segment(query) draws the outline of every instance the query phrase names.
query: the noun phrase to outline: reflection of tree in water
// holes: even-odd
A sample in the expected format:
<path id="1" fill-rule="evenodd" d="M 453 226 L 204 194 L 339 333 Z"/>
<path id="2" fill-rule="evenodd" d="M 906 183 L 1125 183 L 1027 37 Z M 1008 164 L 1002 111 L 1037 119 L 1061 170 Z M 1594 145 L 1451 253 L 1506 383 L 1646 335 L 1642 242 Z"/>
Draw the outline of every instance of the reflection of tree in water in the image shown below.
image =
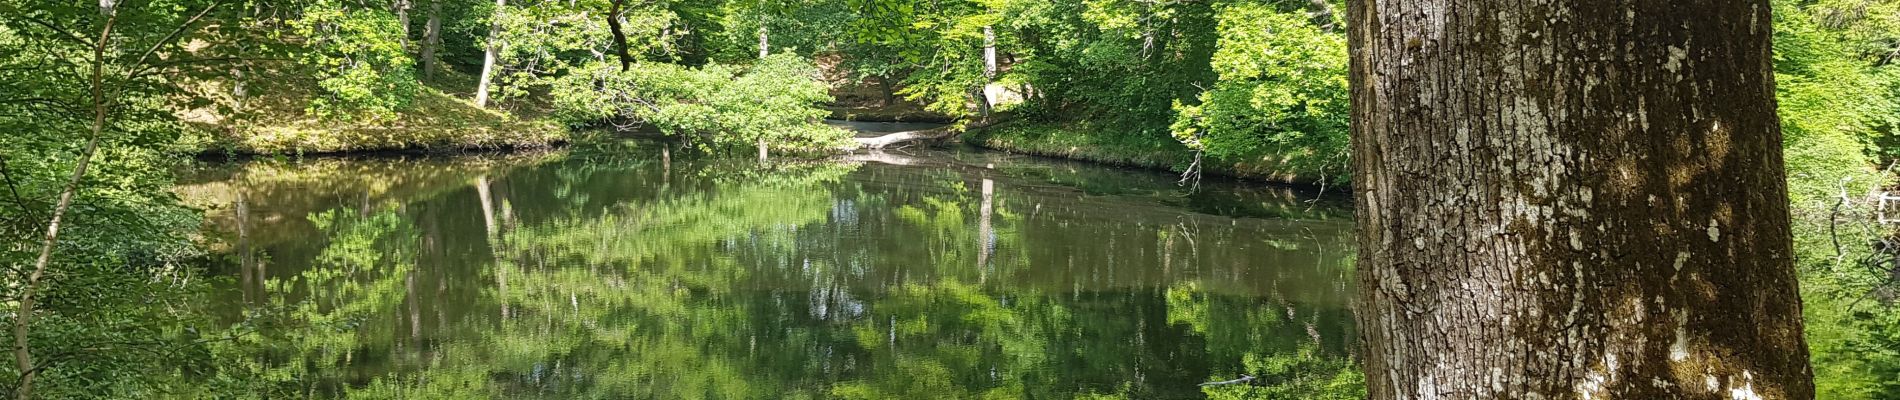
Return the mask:
<path id="1" fill-rule="evenodd" d="M 1337 324 L 1352 317 L 1348 313 L 1313 310 L 1304 316 L 1296 306 L 1262 307 L 1258 303 L 1234 301 L 1231 297 L 1211 296 L 1196 284 L 1186 283 L 1168 289 L 1169 322 L 1190 327 L 1196 334 L 1207 339 L 1208 354 L 1242 354 L 1241 368 L 1210 378 L 1210 382 L 1244 376 L 1253 377 L 1244 384 L 1225 384 L 1205 385 L 1203 390 L 1210 398 L 1223 399 L 1275 398 L 1328 399 L 1364 399 L 1364 378 L 1351 358 L 1341 356 L 1349 352 L 1342 343 L 1326 343 L 1317 326 L 1329 322 Z"/>
<path id="2" fill-rule="evenodd" d="M 365 215 L 354 210 L 338 209 L 311 215 L 310 220 L 329 240 L 308 271 L 293 278 L 266 282 L 267 305 L 253 309 L 250 323 L 259 325 L 259 333 L 247 336 L 245 344 L 235 348 L 220 348 L 239 357 L 225 372 L 240 375 L 247 391 L 254 391 L 262 397 L 340 395 L 350 383 L 361 380 L 352 367 L 362 358 L 389 357 L 399 352 L 394 324 L 375 323 L 374 318 L 389 315 L 411 299 L 412 287 L 406 284 L 414 272 L 418 239 L 416 227 L 394 212 L 387 211 Z"/>
<path id="3" fill-rule="evenodd" d="M 1103 269 L 1092 265 L 1053 266 L 1049 250 L 1032 247 L 1032 233 L 1048 234 L 1050 226 L 1032 227 L 1017 207 L 1041 206 L 989 181 L 953 173 L 887 174 L 839 164 L 787 164 L 768 171 L 717 172 L 670 163 L 664 168 L 584 169 L 580 163 L 549 166 L 551 173 L 477 177 L 445 207 L 420 204 L 363 215 L 345 209 L 318 214 L 330 239 L 313 268 L 270 287 L 287 311 L 284 321 L 310 321 L 270 330 L 260 370 L 278 378 L 275 392 L 299 395 L 411 398 L 901 398 L 923 393 L 945 398 L 1065 398 L 1087 395 L 1163 398 L 1244 393 L 1351 393 L 1342 343 L 1299 342 L 1315 329 L 1337 334 L 1346 318 L 1309 307 L 1297 318 L 1284 315 L 1285 306 L 1262 307 L 1258 298 L 1184 283 L 1169 287 L 1090 283 L 1074 274 Z M 1226 234 L 1173 224 L 1149 226 L 1140 241 L 1184 269 L 1220 252 L 1200 248 L 1220 241 L 1185 236 Z M 461 220 L 475 214 L 482 244 L 456 247 L 441 237 Z M 1199 388 L 1196 383 L 1245 373 L 1274 377 L 1257 387 Z"/>

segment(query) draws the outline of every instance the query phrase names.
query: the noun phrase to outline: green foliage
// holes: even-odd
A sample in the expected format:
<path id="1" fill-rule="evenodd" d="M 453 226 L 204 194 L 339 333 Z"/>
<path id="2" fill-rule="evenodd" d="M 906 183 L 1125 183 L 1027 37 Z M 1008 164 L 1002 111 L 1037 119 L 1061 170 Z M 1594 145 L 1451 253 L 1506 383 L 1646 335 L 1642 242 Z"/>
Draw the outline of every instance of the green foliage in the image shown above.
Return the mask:
<path id="1" fill-rule="evenodd" d="M 1240 375 L 1254 376 L 1255 380 L 1242 384 L 1203 386 L 1202 391 L 1210 399 L 1286 398 L 1348 400 L 1365 398 L 1365 378 L 1352 357 L 1341 357 L 1336 348 L 1328 348 L 1317 342 L 1277 343 L 1266 349 L 1251 347 L 1236 338 L 1274 337 L 1273 332 L 1304 328 L 1302 321 L 1290 320 L 1284 309 L 1272 307 L 1263 308 L 1212 295 L 1198 284 L 1183 284 L 1167 289 L 1170 322 L 1189 326 L 1196 332 L 1211 338 L 1208 344 L 1210 353 L 1242 352 L 1242 369 L 1231 374 L 1208 377 L 1209 381 L 1225 381 Z"/>
<path id="2" fill-rule="evenodd" d="M 612 63 L 592 63 L 555 82 L 551 93 L 558 115 L 574 124 L 626 118 L 655 126 L 665 133 L 685 138 L 691 143 L 706 148 L 750 146 L 761 141 L 774 148 L 796 151 L 825 151 L 843 146 L 850 134 L 821 122 L 828 113 L 817 105 L 830 100 L 827 84 L 820 80 L 817 69 L 809 61 L 790 54 L 776 54 L 749 66 L 712 65 L 698 68 L 659 63 L 641 63 L 625 73 Z"/>
<path id="3" fill-rule="evenodd" d="M 1900 19 L 1900 1 L 1774 1 L 1777 97 L 1785 138 L 1785 152 L 1806 326 L 1819 398 L 1863 399 L 1900 397 L 1900 310 L 1880 298 L 1894 290 L 1892 275 L 1877 262 L 1891 257 L 1891 251 L 1873 247 L 1892 230 L 1873 226 L 1875 204 L 1860 198 L 1894 184 L 1891 178 L 1874 172 L 1877 164 L 1891 163 L 1900 148 L 1893 131 L 1900 108 L 1900 71 L 1892 62 L 1897 40 L 1892 26 Z"/>
<path id="4" fill-rule="evenodd" d="M 1883 134 L 1875 130 L 1900 113 L 1899 92 L 1889 67 L 1871 68 L 1851 50 L 1853 45 L 1841 31 L 1821 26 L 1813 15 L 1790 2 L 1777 2 L 1775 47 L 1777 91 L 1786 144 L 1792 200 L 1798 205 L 1807 205 L 1838 196 L 1839 182 L 1849 176 L 1867 174 L 1874 167 L 1876 151 L 1870 146 Z M 1854 192 L 1863 192 L 1874 182 L 1863 180 L 1853 185 Z"/>
<path id="5" fill-rule="evenodd" d="M 1029 89 L 1030 114 L 1046 118 L 1067 115 L 1100 119 L 1127 129 L 1120 134 L 1168 140 L 1168 125 L 1173 119 L 1171 104 L 1189 98 L 1216 78 L 1210 62 L 1216 46 L 1217 11 L 1214 2 L 1156 2 L 1132 0 L 1101 0 L 1080 2 L 1045 0 L 1016 0 L 1004 4 L 1005 37 L 1017 42 L 1010 50 L 1028 61 L 1020 68 L 1012 67 L 1002 79 L 1021 83 Z"/>
<path id="6" fill-rule="evenodd" d="M 304 37 L 310 50 L 302 54 L 301 61 L 319 77 L 319 85 L 327 96 L 313 100 L 310 111 L 319 116 L 337 118 L 352 116 L 359 112 L 374 118 L 392 118 L 396 112 L 403 110 L 412 102 L 421 86 L 416 79 L 413 59 L 406 54 L 403 44 L 404 29 L 395 16 L 379 8 L 357 9 L 333 0 L 321 0 L 305 8 L 303 17 L 292 22 L 297 34 Z"/>
<path id="7" fill-rule="evenodd" d="M 397 353 L 367 321 L 405 304 L 406 281 L 418 272 L 419 225 L 387 210 L 319 210 L 306 219 L 326 235 L 313 267 L 269 288 L 275 302 L 227 329 L 215 329 L 201 301 L 209 286 L 194 271 L 200 215 L 170 195 L 176 162 L 192 150 L 181 137 L 201 121 L 180 121 L 224 88 L 200 82 L 227 71 L 269 71 L 273 63 L 217 64 L 223 56 L 292 59 L 321 94 L 289 105 L 327 122 L 250 130 L 233 148 L 267 152 L 521 146 L 561 140 L 550 128 L 460 104 L 456 72 L 476 69 L 491 32 L 502 50 L 496 97 L 531 112 L 545 103 L 568 124 L 639 121 L 708 149 L 746 147 L 762 142 L 782 151 L 826 151 L 848 143 L 848 134 L 821 124 L 830 90 L 810 56 L 835 53 L 856 76 L 896 81 L 898 93 L 940 114 L 973 117 L 987 89 L 1002 88 L 1026 100 L 1012 111 L 1029 120 L 970 137 L 980 143 L 1041 154 L 1164 168 L 1185 169 L 1201 151 L 1210 170 L 1289 181 L 1345 182 L 1348 162 L 1346 44 L 1335 4 L 1266 0 L 1162 1 L 1130 0 L 667 0 L 634 2 L 614 16 L 607 0 L 523 0 L 497 11 L 489 2 L 444 2 L 446 76 L 435 90 L 417 83 L 413 56 L 425 7 L 412 7 L 406 28 L 385 3 L 333 0 L 229 3 L 195 18 L 210 0 L 122 2 L 110 42 L 95 61 L 91 45 L 106 16 L 88 2 L 0 0 L 0 215 L 0 235 L 8 243 L 32 243 L 43 233 L 51 205 L 81 156 L 93 116 L 90 62 L 103 62 L 101 86 L 109 111 L 92 173 L 84 175 L 29 338 L 44 364 L 39 395 L 51 398 L 218 397 L 232 392 L 274 397 L 347 395 L 370 398 L 503 397 L 523 394 L 495 378 L 537 376 L 545 365 L 573 362 L 615 366 L 609 378 L 575 392 L 595 395 L 645 393 L 660 397 L 756 397 L 778 382 L 752 384 L 746 356 L 808 361 L 796 348 L 828 335 L 884 368 L 835 387 L 812 388 L 811 396 L 882 398 L 928 393 L 949 397 L 1142 397 L 1148 389 L 1122 382 L 1047 382 L 1033 372 L 1063 359 L 1088 370 L 1119 354 L 1080 337 L 1134 335 L 1111 327 L 1141 324 L 1079 304 L 1008 299 L 960 274 L 975 261 L 968 195 L 959 181 L 935 188 L 953 193 L 894 206 L 893 230 L 934 244 L 909 250 L 948 280 L 894 286 L 857 320 L 788 335 L 779 354 L 757 356 L 726 333 L 749 324 L 729 303 L 743 279 L 765 280 L 730 258 L 689 268 L 684 258 L 756 238 L 758 259 L 798 245 L 796 234 L 772 229 L 821 221 L 834 203 L 820 191 L 850 170 L 833 165 L 705 177 L 718 190 L 492 233 L 491 273 L 518 272 L 510 288 L 483 289 L 484 301 L 546 320 L 471 321 L 501 325 L 492 336 L 439 345 L 442 363 L 464 367 L 377 373 L 350 370 L 356 356 Z M 1808 330 L 1822 398 L 1900 398 L 1900 318 L 1890 271 L 1876 269 L 1889 250 L 1868 246 L 1893 232 L 1852 223 L 1873 218 L 1861 195 L 1893 185 L 1874 168 L 1900 158 L 1900 2 L 1889 0 L 1776 0 L 1775 68 Z M 1365 380 L 1336 346 L 1304 342 L 1249 349 L 1243 338 L 1282 336 L 1267 330 L 1309 328 L 1288 317 L 1186 286 L 1168 289 L 1167 326 L 1206 336 L 1208 354 L 1239 354 L 1242 363 L 1211 372 L 1208 381 L 1254 373 L 1258 383 L 1200 389 L 1209 398 L 1358 398 Z M 959 377 L 986 353 L 1011 352 L 999 382 Z M 0 246 L 0 271 L 18 283 L 37 246 Z M 637 64 L 623 72 L 606 21 L 621 21 Z M 993 30 L 1004 66 L 995 76 L 984 70 L 985 29 Z M 531 270 L 516 263 L 531 259 L 578 260 L 590 267 Z M 705 374 L 651 385 L 665 374 L 654 365 L 689 365 Z M 650 337 L 632 327 L 658 320 L 677 323 Z M 766 33 L 772 56 L 756 58 L 759 33 Z M 253 90 L 276 90 L 267 74 L 256 74 Z M 1001 240 L 1024 240 L 1004 222 Z M 20 288 L 8 285 L 0 300 L 16 299 Z M 821 259 L 810 268 L 849 270 Z"/>
<path id="8" fill-rule="evenodd" d="M 529 99 L 552 81 L 590 63 L 617 63 L 616 45 L 606 20 L 600 13 L 611 8 L 606 0 L 512 2 L 498 20 L 500 51 L 497 99 Z M 648 2 L 636 2 L 621 13 L 623 32 L 628 40 L 628 53 L 637 57 L 654 58 L 675 57 L 671 52 L 673 38 L 666 35 L 668 28 L 680 23 L 677 15 Z"/>
<path id="9" fill-rule="evenodd" d="M 977 98 L 974 93 L 986 84 L 982 54 L 983 39 L 982 28 L 996 24 L 1002 16 L 993 8 L 1001 2 L 985 1 L 850 0 L 844 3 L 855 15 L 845 27 L 848 42 L 843 47 L 850 67 L 863 75 L 903 81 L 898 93 L 934 112 L 957 117 L 973 115 Z"/>
<path id="10" fill-rule="evenodd" d="M 110 17 L 112 34 L 99 46 L 108 19 L 94 3 L 0 0 L 0 244 L 0 303 L 7 304 L 0 323 L 10 327 L 21 313 L 19 304 L 58 199 L 82 158 L 90 156 L 89 172 L 80 176 L 44 275 L 36 287 L 37 304 L 26 336 L 37 368 L 34 398 L 147 398 L 160 395 L 204 370 L 199 345 L 218 338 L 200 334 L 213 330 L 206 303 L 194 302 L 210 288 L 192 260 L 204 253 L 192 240 L 201 219 L 169 192 L 175 167 L 185 158 L 176 144 L 184 127 L 171 111 L 196 98 L 180 88 L 180 76 L 154 69 L 154 62 L 188 63 L 194 59 L 177 45 L 203 33 L 185 22 L 212 2 L 172 1 L 121 4 Z M 12 361 L 0 364 L 0 388 L 12 397 L 23 371 Z M 98 150 L 88 155 L 97 111 L 107 111 L 97 135 Z"/>
<path id="11" fill-rule="evenodd" d="M 239 338 L 230 345 L 213 348 L 213 355 L 223 364 L 216 375 L 226 387 L 213 390 L 247 394 L 260 398 L 297 396 L 322 384 L 325 391 L 336 390 L 328 384 L 348 379 L 347 372 L 352 352 L 378 343 L 364 343 L 364 338 L 376 333 L 389 336 L 390 332 L 362 332 L 365 319 L 393 309 L 405 301 L 404 283 L 415 270 L 414 253 L 402 251 L 416 246 L 418 228 L 391 212 L 360 213 L 355 210 L 334 209 L 308 217 L 330 239 L 316 259 L 316 267 L 299 274 L 298 279 L 270 281 L 266 306 L 252 311 L 246 317 L 272 325 L 270 332 L 232 332 L 230 336 Z"/>
<path id="12" fill-rule="evenodd" d="M 1345 37 L 1314 25 L 1304 13 L 1281 11 L 1269 5 L 1243 4 L 1220 8 L 1220 41 L 1211 63 L 1221 77 L 1210 90 L 1201 94 L 1198 106 L 1175 102 L 1176 119 L 1172 129 L 1175 138 L 1219 161 L 1266 166 L 1299 176 L 1308 181 L 1341 181 L 1350 176 L 1348 124 L 1350 115 L 1346 71 L 1347 59 Z"/>
<path id="13" fill-rule="evenodd" d="M 768 54 L 789 53 L 810 56 L 830 48 L 836 40 L 839 30 L 852 16 L 843 9 L 845 2 L 840 0 L 726 0 L 719 12 L 721 31 L 711 38 L 716 44 L 711 54 L 716 61 L 735 63 L 757 59 L 761 28 L 767 36 Z"/>
<path id="14" fill-rule="evenodd" d="M 1116 128 L 1073 131 L 1061 136 L 1098 136 L 1075 141 L 1126 144 L 1154 148 L 1177 139 L 1209 155 L 1219 171 L 1248 171 L 1243 175 L 1304 182 L 1339 182 L 1348 177 L 1345 42 L 1337 12 L 1317 18 L 1307 2 L 1265 1 L 1159 2 L 1127 0 L 1056 1 L 1044 0 L 923 1 L 855 0 L 847 2 L 857 16 L 847 28 L 851 41 L 842 46 L 847 66 L 862 76 L 902 78 L 899 93 L 935 112 L 958 117 L 972 116 L 986 95 L 1020 96 L 1025 103 L 1005 107 L 1039 123 L 1053 125 L 1092 124 Z M 998 76 L 986 76 L 983 55 L 985 27 L 993 29 L 1001 65 Z M 1054 143 L 1024 143 L 1017 148 L 1067 148 Z M 1112 150 L 1079 148 L 1067 152 L 1116 152 Z M 1159 158 L 1192 159 L 1191 153 Z"/>

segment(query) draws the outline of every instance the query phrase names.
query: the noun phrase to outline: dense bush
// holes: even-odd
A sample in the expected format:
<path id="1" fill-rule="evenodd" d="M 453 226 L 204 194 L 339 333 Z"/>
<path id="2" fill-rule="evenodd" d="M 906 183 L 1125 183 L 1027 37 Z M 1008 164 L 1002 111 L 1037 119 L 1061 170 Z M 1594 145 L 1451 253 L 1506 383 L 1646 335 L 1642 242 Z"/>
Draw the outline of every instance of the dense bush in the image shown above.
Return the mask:
<path id="1" fill-rule="evenodd" d="M 1211 64 L 1221 77 L 1210 89 L 1199 96 L 1199 104 L 1175 103 L 1176 119 L 1172 130 L 1175 138 L 1217 160 L 1285 171 L 1311 181 L 1343 179 L 1350 174 L 1348 135 L 1349 114 L 1346 45 L 1344 36 L 1315 26 L 1304 13 L 1281 11 L 1268 5 L 1242 4 L 1224 7 L 1220 12 L 1220 40 Z"/>
<path id="2" fill-rule="evenodd" d="M 310 106 L 311 113 L 326 117 L 341 117 L 360 112 L 376 118 L 392 118 L 396 112 L 408 106 L 421 88 L 414 71 L 415 61 L 407 54 L 403 44 L 404 29 L 394 15 L 382 10 L 347 7 L 335 1 L 326 0 L 317 2 L 304 10 L 303 18 L 293 21 L 296 33 L 304 37 L 311 50 L 301 53 L 301 60 L 316 76 L 325 95 L 314 100 Z"/>
<path id="3" fill-rule="evenodd" d="M 751 146 L 763 141 L 775 148 L 794 151 L 815 151 L 845 146 L 849 133 L 821 123 L 828 112 L 818 106 L 831 100 L 827 87 L 811 62 L 790 53 L 769 56 L 750 66 L 711 65 L 698 68 L 662 63 L 640 63 L 623 72 L 617 64 L 602 62 L 587 64 L 553 83 L 551 94 L 558 116 L 571 123 L 589 123 L 601 121 L 632 121 L 648 124 L 669 135 L 677 136 L 703 148 Z"/>

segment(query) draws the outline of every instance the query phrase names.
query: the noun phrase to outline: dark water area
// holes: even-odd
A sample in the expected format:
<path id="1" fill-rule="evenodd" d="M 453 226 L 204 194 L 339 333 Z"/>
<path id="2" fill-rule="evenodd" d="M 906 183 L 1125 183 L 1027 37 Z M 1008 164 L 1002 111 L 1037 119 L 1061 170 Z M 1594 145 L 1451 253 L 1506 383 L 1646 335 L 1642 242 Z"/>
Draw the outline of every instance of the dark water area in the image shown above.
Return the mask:
<path id="1" fill-rule="evenodd" d="M 1351 354 L 1352 238 L 1348 199 L 1258 183 L 1207 181 L 1192 193 L 1169 174 L 966 149 L 869 154 L 818 161 L 758 162 L 685 155 L 658 142 L 630 141 L 547 153 L 442 157 L 323 159 L 210 164 L 186 174 L 180 193 L 204 209 L 229 264 L 219 298 L 232 321 L 248 320 L 276 345 L 253 359 L 284 371 L 315 397 L 767 399 L 870 398 L 1317 398 L 1350 396 L 1359 385 Z M 1200 386 L 1246 375 L 1257 379 L 1233 385 Z"/>

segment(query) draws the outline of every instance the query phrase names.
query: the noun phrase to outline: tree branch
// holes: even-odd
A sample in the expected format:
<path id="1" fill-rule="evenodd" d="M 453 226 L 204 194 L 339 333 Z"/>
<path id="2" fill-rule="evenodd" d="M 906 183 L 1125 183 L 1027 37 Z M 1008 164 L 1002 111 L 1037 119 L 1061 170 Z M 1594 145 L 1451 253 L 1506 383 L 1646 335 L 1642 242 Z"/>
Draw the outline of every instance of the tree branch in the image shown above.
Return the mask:
<path id="1" fill-rule="evenodd" d="M 49 23 L 39 18 L 26 18 L 27 21 L 46 28 L 59 36 L 59 38 L 73 43 L 90 47 L 93 43 L 71 32 Z"/>
<path id="2" fill-rule="evenodd" d="M 625 34 L 620 20 L 624 5 L 625 0 L 612 0 L 610 12 L 608 16 L 608 23 L 614 39 L 615 45 L 615 50 L 621 65 L 621 70 L 624 72 L 630 70 L 632 59 L 629 53 L 627 38 Z"/>
<path id="3" fill-rule="evenodd" d="M 92 157 L 96 152 L 107 121 L 108 106 L 104 88 L 105 53 L 116 21 L 117 13 L 108 12 L 97 43 L 93 48 L 91 87 L 94 116 L 91 134 L 70 178 L 62 191 L 47 223 L 47 230 L 33 270 L 21 286 L 21 295 L 12 328 L 17 369 L 21 372 L 20 383 L 14 394 L 18 400 L 32 399 L 32 383 L 37 370 L 33 363 L 28 335 L 34 311 L 35 292 L 48 266 L 59 235 L 61 222 L 81 184 Z"/>
<path id="4" fill-rule="evenodd" d="M 19 192 L 17 184 L 7 162 L 8 158 L 4 155 L 0 155 L 0 180 L 3 180 L 9 190 L 15 204 L 21 208 L 24 214 L 32 220 L 31 222 L 36 225 L 43 224 L 44 219 Z"/>
<path id="5" fill-rule="evenodd" d="M 146 61 L 159 49 L 175 41 L 194 24 L 218 6 L 223 4 L 223 1 L 217 1 L 207 6 L 196 14 L 191 17 L 172 31 L 168 35 L 145 50 L 137 60 L 133 62 L 130 66 L 138 66 L 141 67 L 132 73 L 126 74 L 128 78 L 135 76 L 142 75 Z"/>

